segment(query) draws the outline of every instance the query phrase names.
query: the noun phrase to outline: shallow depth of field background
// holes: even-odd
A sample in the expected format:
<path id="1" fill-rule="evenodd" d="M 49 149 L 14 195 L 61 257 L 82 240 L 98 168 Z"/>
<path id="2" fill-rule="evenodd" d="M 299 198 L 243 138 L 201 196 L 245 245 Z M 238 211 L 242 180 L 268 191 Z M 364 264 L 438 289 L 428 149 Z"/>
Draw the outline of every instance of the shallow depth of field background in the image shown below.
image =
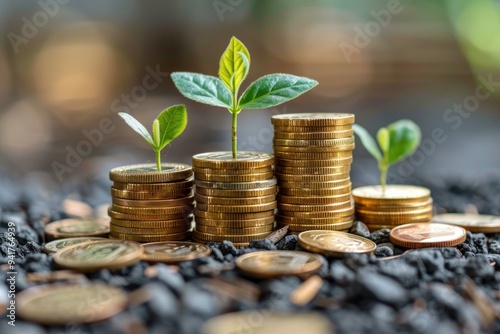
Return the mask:
<path id="1" fill-rule="evenodd" d="M 428 147 L 403 167 L 392 167 L 393 182 L 410 182 L 413 177 L 465 179 L 472 181 L 500 175 L 500 2 L 491 0 L 406 1 L 282 0 L 265 0 L 73 1 L 42 0 L 29 2 L 0 1 L 0 136 L 0 174 L 22 178 L 33 174 L 56 183 L 78 179 L 106 178 L 109 169 L 119 165 L 153 161 L 155 156 L 144 140 L 135 133 L 115 114 L 126 110 L 149 127 L 156 115 L 167 106 L 179 103 L 187 104 L 189 119 L 187 130 L 164 151 L 164 161 L 190 163 L 191 156 L 197 153 L 230 149 L 230 114 L 225 110 L 196 103 L 181 97 L 166 74 L 175 71 L 190 71 L 216 75 L 220 56 L 233 34 L 246 44 L 252 56 L 250 73 L 243 87 L 264 74 L 282 72 L 311 77 L 319 81 L 318 87 L 290 103 L 267 110 L 244 110 L 239 118 L 239 148 L 272 152 L 270 116 L 277 113 L 312 112 L 344 112 L 356 114 L 357 122 L 375 133 L 378 128 L 400 118 L 411 118 L 421 126 Z M 377 182 L 376 165 L 358 142 L 352 176 L 356 184 Z M 97 128 L 104 117 L 111 120 L 113 130 L 90 148 L 81 143 L 86 139 L 84 132 Z M 474 96 L 482 77 L 498 83 L 491 94 L 477 105 Z M 77 149 L 79 144 L 87 155 L 67 165 L 68 150 Z M 150 81 L 149 90 L 144 89 L 143 79 L 154 69 L 160 69 L 160 82 Z M 470 110 L 461 114 L 448 110 L 465 103 Z M 57 177 L 53 167 L 56 162 L 69 168 Z M 441 133 L 439 143 L 432 138 L 435 131 Z"/>

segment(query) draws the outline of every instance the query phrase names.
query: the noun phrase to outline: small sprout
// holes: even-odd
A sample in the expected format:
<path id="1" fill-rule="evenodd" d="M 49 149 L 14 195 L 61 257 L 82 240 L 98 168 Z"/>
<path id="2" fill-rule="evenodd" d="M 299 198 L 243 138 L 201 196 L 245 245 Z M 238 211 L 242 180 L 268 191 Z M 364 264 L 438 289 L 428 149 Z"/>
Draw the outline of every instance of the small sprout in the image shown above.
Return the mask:
<path id="1" fill-rule="evenodd" d="M 355 133 L 359 138 L 366 149 L 378 162 L 381 175 L 380 180 L 382 188 L 382 192 L 385 193 L 386 181 L 388 168 L 393 164 L 402 160 L 413 153 L 419 146 L 421 139 L 421 132 L 419 126 L 412 121 L 408 120 L 400 120 L 380 129 L 377 134 L 378 147 L 373 137 L 369 134 L 367 130 L 355 123 L 353 127 Z"/>
<path id="2" fill-rule="evenodd" d="M 151 146 L 155 152 L 158 171 L 161 171 L 161 152 L 169 143 L 183 132 L 187 124 L 187 113 L 185 105 L 174 105 L 162 111 L 154 121 L 152 128 L 152 136 L 142 124 L 129 114 L 123 112 L 117 113 L 132 129 L 141 135 Z"/>
<path id="3" fill-rule="evenodd" d="M 198 73 L 184 72 L 175 72 L 171 74 L 172 80 L 182 95 L 197 102 L 220 107 L 227 108 L 232 115 L 232 148 L 233 158 L 237 158 L 237 115 L 244 109 L 261 109 L 278 105 L 291 100 L 311 89 L 318 84 L 315 80 L 286 74 L 272 74 L 264 76 L 254 82 L 238 97 L 239 87 L 249 72 L 250 64 L 250 54 L 244 44 L 236 38 L 232 37 L 228 46 L 221 58 L 219 65 L 219 78 Z"/>

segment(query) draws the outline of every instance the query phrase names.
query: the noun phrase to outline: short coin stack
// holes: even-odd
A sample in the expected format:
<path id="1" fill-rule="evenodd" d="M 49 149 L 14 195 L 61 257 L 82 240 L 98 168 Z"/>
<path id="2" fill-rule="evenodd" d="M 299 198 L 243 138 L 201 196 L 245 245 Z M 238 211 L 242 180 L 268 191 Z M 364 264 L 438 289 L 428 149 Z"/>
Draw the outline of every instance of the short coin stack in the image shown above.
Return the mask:
<path id="1" fill-rule="evenodd" d="M 236 246 L 245 246 L 251 241 L 265 237 L 273 231 L 275 220 L 274 211 L 277 205 L 276 198 L 277 187 L 273 172 L 274 157 L 270 154 L 257 152 L 238 152 L 237 159 L 233 159 L 231 152 L 213 152 L 193 156 L 193 168 L 195 175 L 196 192 L 195 196 L 196 206 L 194 211 L 196 226 L 193 232 L 193 240 L 200 242 L 220 242 L 224 240 L 232 241 Z"/>
<path id="2" fill-rule="evenodd" d="M 354 206 L 351 200 L 351 183 L 349 174 L 352 161 L 352 152 L 355 147 L 352 126 L 354 122 L 354 114 L 320 113 L 312 114 L 288 114 L 272 116 L 272 122 L 274 129 L 275 174 L 279 185 L 277 227 L 288 225 L 293 233 L 311 230 L 332 230 L 345 231 L 351 227 L 353 223 Z"/>
<path id="3" fill-rule="evenodd" d="M 193 188 L 192 169 L 188 164 L 162 164 L 162 170 L 158 171 L 155 164 L 133 165 L 115 168 L 110 171 L 110 179 L 114 182 L 111 189 L 112 199 L 112 205 L 107 212 L 111 218 L 110 229 L 110 237 L 116 239 L 145 242 L 185 240 L 190 236 L 188 231 L 191 227 L 193 204 Z"/>
<path id="4" fill-rule="evenodd" d="M 371 230 L 375 230 L 385 228 L 393 228 L 400 225 L 412 223 L 429 223 L 432 218 L 432 202 L 431 193 L 429 189 L 421 187 L 404 185 L 387 185 L 384 193 L 381 186 L 372 186 L 360 187 L 353 190 L 352 193 L 354 199 L 357 219 L 365 223 Z"/>

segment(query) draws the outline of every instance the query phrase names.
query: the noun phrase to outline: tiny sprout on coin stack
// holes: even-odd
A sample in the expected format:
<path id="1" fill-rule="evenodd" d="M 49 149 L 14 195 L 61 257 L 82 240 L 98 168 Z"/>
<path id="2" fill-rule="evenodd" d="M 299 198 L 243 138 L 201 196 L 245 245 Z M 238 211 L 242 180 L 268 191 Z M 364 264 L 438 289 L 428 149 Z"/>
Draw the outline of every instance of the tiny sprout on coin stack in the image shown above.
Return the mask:
<path id="1" fill-rule="evenodd" d="M 132 116 L 123 112 L 118 113 L 132 129 L 141 135 L 151 146 L 155 152 L 158 171 L 161 171 L 161 152 L 171 141 L 179 136 L 184 130 L 187 124 L 187 113 L 185 105 L 174 105 L 162 111 L 156 119 L 154 120 L 152 130 L 152 136 L 143 125 Z"/>
<path id="2" fill-rule="evenodd" d="M 369 134 L 367 130 L 356 124 L 352 125 L 355 133 L 360 139 L 363 145 L 368 151 L 378 162 L 381 175 L 380 180 L 383 192 L 385 192 L 386 178 L 388 169 L 391 165 L 400 161 L 413 153 L 419 146 L 421 139 L 421 132 L 419 126 L 412 121 L 408 120 L 400 120 L 390 124 L 386 127 L 381 128 L 377 134 L 378 147 L 373 137 Z"/>
<path id="3" fill-rule="evenodd" d="M 311 89 L 318 84 L 315 80 L 286 74 L 272 74 L 264 76 L 251 83 L 238 99 L 238 92 L 241 84 L 248 74 L 250 65 L 250 54 L 244 44 L 236 38 L 232 37 L 228 46 L 220 59 L 219 78 L 198 73 L 182 72 L 176 72 L 171 74 L 174 83 L 182 95 L 192 100 L 206 104 L 226 108 L 232 115 L 232 153 L 234 160 L 237 156 L 237 115 L 244 109 L 261 109 L 278 105 L 291 100 Z"/>

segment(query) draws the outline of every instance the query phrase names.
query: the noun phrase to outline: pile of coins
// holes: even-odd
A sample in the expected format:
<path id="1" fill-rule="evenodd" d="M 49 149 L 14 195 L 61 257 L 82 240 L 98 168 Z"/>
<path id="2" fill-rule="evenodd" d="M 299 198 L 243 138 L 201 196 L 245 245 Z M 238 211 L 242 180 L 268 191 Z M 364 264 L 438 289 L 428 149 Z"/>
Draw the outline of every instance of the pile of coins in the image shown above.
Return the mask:
<path id="1" fill-rule="evenodd" d="M 274 158 L 272 154 L 253 152 L 238 152 L 237 159 L 233 159 L 231 152 L 213 152 L 193 156 L 193 169 L 195 178 L 196 190 L 195 196 L 196 206 L 194 212 L 196 225 L 192 236 L 194 240 L 202 243 L 211 242 L 231 241 L 238 246 L 246 246 L 250 241 L 262 238 L 271 233 L 274 227 L 275 220 L 274 211 L 277 205 L 276 198 L 277 182 L 273 174 L 273 168 Z"/>
<path id="2" fill-rule="evenodd" d="M 112 199 L 112 204 L 107 213 L 111 216 L 110 230 L 110 238 L 142 242 L 148 242 L 186 240 L 189 236 L 192 221 L 193 199 L 193 185 L 192 170 L 189 165 L 181 164 L 162 164 L 162 170 L 157 172 L 156 165 L 150 164 L 133 165 L 115 168 L 110 171 L 110 179 L 114 182 L 111 189 Z"/>
<path id="3" fill-rule="evenodd" d="M 357 219 L 363 222 L 371 229 L 375 230 L 385 228 L 393 228 L 400 225 L 411 223 L 427 223 L 431 221 L 433 211 L 431 193 L 429 189 L 421 187 L 404 185 L 387 185 L 384 193 L 381 186 L 369 186 L 353 189 L 352 194 L 354 199 Z"/>
<path id="4" fill-rule="evenodd" d="M 352 161 L 352 152 L 355 146 L 352 126 L 354 122 L 354 114 L 346 114 L 316 113 L 318 114 L 288 114 L 272 116 L 272 122 L 274 129 L 275 174 L 279 185 L 278 206 L 279 212 L 276 219 L 279 227 L 288 225 L 293 233 L 310 230 L 332 230 L 347 231 L 353 224 L 354 207 L 351 198 L 351 183 L 349 174 Z"/>

